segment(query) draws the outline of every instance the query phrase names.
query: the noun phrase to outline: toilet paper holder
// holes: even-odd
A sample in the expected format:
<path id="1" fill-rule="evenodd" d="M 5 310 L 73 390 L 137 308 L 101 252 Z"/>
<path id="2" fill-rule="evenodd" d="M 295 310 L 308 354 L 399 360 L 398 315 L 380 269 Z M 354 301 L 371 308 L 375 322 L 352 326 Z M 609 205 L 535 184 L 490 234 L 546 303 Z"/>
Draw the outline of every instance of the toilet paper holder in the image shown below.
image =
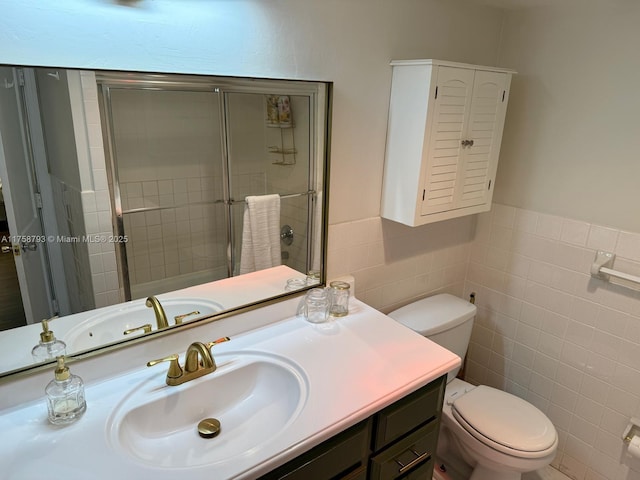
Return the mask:
<path id="1" fill-rule="evenodd" d="M 628 445 L 635 436 L 640 435 L 640 419 L 632 417 L 629 424 L 625 429 L 622 436 L 623 440 Z"/>

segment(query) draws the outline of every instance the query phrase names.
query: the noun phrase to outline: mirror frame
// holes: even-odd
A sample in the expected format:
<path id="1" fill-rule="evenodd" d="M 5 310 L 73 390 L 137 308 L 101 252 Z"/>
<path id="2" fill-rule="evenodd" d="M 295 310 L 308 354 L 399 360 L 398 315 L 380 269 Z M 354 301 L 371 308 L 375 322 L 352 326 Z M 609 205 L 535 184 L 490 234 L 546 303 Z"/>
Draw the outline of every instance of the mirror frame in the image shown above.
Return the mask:
<path id="1" fill-rule="evenodd" d="M 168 328 L 105 344 L 98 347 L 68 354 L 69 359 L 78 360 L 101 355 L 122 348 L 128 347 L 176 333 L 179 330 L 194 328 L 215 321 L 220 320 L 276 303 L 304 294 L 308 289 L 326 285 L 329 200 L 331 138 L 333 93 L 333 82 L 321 80 L 308 80 L 264 77 L 250 77 L 182 72 L 152 72 L 140 70 L 111 70 L 96 68 L 82 68 L 35 65 L 0 64 L 0 66 L 12 68 L 37 68 L 100 72 L 107 74 L 111 72 L 131 73 L 137 75 L 166 75 L 189 76 L 193 78 L 203 77 L 245 82 L 260 81 L 276 81 L 323 84 L 325 88 L 325 97 L 317 106 L 324 109 L 323 138 L 317 137 L 317 141 L 324 141 L 324 146 L 320 159 L 323 163 L 322 168 L 318 170 L 322 175 L 322 217 L 318 223 L 321 229 L 318 239 L 320 243 L 320 278 L 318 284 L 302 287 L 297 290 L 266 298 L 247 304 L 235 307 L 179 325 L 172 325 Z M 0 383 L 43 371 L 48 370 L 55 360 L 31 364 L 8 371 L 0 371 Z"/>

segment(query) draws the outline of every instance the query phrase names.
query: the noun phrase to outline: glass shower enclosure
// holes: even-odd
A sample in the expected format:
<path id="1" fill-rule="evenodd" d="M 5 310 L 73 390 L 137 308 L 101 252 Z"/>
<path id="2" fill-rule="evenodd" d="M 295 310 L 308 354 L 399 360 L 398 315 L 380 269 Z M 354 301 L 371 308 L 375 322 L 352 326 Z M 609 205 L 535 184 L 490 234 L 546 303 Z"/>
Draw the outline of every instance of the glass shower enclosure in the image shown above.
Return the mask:
<path id="1" fill-rule="evenodd" d="M 314 213 L 319 173 L 314 137 L 318 83 L 304 82 L 122 73 L 96 74 L 107 160 L 109 187 L 117 234 L 123 238 L 117 256 L 125 300 L 130 300 L 225 278 L 239 273 L 245 197 L 278 194 L 280 198 L 281 263 L 304 273 L 313 268 L 313 255 Z"/>

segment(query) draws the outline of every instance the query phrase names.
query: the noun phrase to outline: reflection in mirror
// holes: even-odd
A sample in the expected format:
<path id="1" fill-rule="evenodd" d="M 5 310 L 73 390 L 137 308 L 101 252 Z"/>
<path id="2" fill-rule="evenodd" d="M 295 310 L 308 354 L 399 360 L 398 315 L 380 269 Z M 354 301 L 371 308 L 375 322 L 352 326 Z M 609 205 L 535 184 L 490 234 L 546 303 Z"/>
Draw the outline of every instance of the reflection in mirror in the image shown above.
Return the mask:
<path id="1" fill-rule="evenodd" d="M 58 339 L 67 343 L 67 355 L 92 349 L 272 298 L 294 289 L 307 288 L 307 278 L 316 283 L 323 281 L 322 261 L 327 115 L 329 84 L 313 82 L 38 68 L 24 68 L 0 66 L 0 169 L 2 204 L 2 280 L 15 292 L 2 300 L 0 315 L 0 349 L 10 335 L 12 343 L 26 335 L 29 353 L 40 339 L 40 320 L 58 315 L 62 317 L 49 323 Z M 258 278 L 269 288 L 253 287 L 251 295 L 234 295 L 238 279 L 251 282 Z M 227 294 L 227 300 L 201 289 L 194 293 L 190 287 L 206 285 Z"/>

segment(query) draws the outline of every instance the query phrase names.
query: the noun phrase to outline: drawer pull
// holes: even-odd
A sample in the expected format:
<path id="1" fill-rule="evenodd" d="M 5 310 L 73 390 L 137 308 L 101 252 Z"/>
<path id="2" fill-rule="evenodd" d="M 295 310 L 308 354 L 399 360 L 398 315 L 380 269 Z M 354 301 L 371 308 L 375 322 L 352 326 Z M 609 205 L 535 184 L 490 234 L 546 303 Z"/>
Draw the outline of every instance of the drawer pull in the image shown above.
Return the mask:
<path id="1" fill-rule="evenodd" d="M 409 450 L 417 457 L 406 465 L 397 459 L 394 459 L 397 464 L 401 467 L 397 473 L 401 474 L 409 470 L 415 466 L 421 463 L 432 455 L 428 452 L 420 454 L 413 449 Z"/>

